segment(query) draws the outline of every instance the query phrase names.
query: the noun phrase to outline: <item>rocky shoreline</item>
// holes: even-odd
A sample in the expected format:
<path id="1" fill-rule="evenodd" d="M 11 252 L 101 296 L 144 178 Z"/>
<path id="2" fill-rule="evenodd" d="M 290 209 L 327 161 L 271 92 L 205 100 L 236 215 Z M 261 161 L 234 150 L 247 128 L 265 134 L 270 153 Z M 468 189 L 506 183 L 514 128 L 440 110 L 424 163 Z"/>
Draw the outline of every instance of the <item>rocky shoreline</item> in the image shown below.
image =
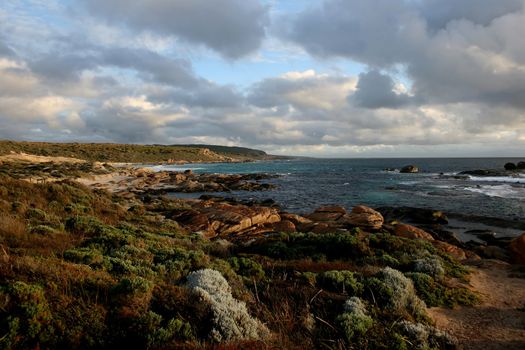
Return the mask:
<path id="1" fill-rule="evenodd" d="M 464 242 L 451 229 L 461 221 L 472 231 L 480 223 L 523 230 L 522 223 L 499 219 L 451 215 L 435 210 L 404 207 L 323 206 L 301 215 L 288 212 L 272 200 L 237 200 L 223 195 L 231 191 L 261 191 L 271 188 L 274 176 L 265 174 L 196 174 L 192 172 L 167 172 L 129 166 L 117 168 L 103 164 L 16 166 L 3 164 L 0 168 L 0 289 L 0 319 L 15 316 L 18 323 L 0 323 L 0 330 L 9 336 L 0 339 L 25 348 L 78 348 L 90 340 L 95 348 L 126 347 L 183 349 L 250 348 L 323 348 L 327 343 L 342 348 L 389 348 L 481 349 L 489 341 L 483 337 L 497 328 L 496 341 L 512 344 L 504 349 L 520 349 L 525 333 L 515 325 L 525 324 L 522 308 L 525 295 L 525 234 L 513 239 L 496 237 L 489 229 L 470 233 L 478 239 Z M 29 313 L 19 301 L 30 300 L 38 314 Z M 27 328 L 36 321 L 43 326 L 28 336 Z M 197 198 L 182 198 L 185 193 L 206 193 Z M 500 320 L 513 318 L 511 326 Z M 34 182 L 34 171 L 42 181 Z"/>
<path id="2" fill-rule="evenodd" d="M 335 232 L 348 232 L 355 228 L 368 232 L 384 230 L 401 237 L 427 240 L 435 246 L 460 260 L 475 259 L 497 259 L 510 263 L 523 263 L 523 253 L 512 248 L 525 239 L 523 235 L 517 238 L 499 237 L 491 230 L 476 229 L 475 223 L 525 231 L 525 223 L 495 218 L 451 214 L 450 219 L 471 223 L 474 228 L 465 231 L 479 239 L 466 242 L 461 241 L 450 227 L 448 216 L 437 210 L 403 207 L 382 207 L 374 209 L 364 206 L 356 206 L 348 212 L 346 208 L 337 205 L 320 207 L 313 212 L 302 216 L 282 211 L 276 203 L 270 199 L 263 202 L 251 201 L 238 201 L 232 198 L 210 195 L 203 195 L 198 199 L 177 199 L 182 205 L 183 209 L 173 210 L 163 213 L 164 217 L 177 222 L 189 232 L 197 232 L 209 239 L 225 239 L 237 241 L 247 241 L 278 233 L 311 232 L 319 234 Z M 170 193 L 177 197 L 176 193 L 226 193 L 234 191 L 263 191 L 275 188 L 273 184 L 265 182 L 278 176 L 267 174 L 196 174 L 189 170 L 184 172 L 162 171 L 156 172 L 147 168 L 126 167 L 108 177 L 103 175 L 90 180 L 78 180 L 94 188 L 108 190 L 128 198 L 150 196 L 155 197 Z"/>

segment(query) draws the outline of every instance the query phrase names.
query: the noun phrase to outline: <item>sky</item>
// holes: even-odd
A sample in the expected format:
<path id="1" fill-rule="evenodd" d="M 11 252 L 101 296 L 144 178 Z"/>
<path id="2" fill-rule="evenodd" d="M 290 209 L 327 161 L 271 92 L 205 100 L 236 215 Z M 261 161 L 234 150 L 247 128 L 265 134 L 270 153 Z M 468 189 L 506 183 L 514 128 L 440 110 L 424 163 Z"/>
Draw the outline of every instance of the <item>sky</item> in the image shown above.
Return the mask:
<path id="1" fill-rule="evenodd" d="M 177 144 L 200 143 L 243 146 L 262 149 L 269 153 L 324 157 L 416 157 L 525 156 L 525 0 L 133 0 L 1 0 L 0 5 L 0 139 L 14 140 Z"/>

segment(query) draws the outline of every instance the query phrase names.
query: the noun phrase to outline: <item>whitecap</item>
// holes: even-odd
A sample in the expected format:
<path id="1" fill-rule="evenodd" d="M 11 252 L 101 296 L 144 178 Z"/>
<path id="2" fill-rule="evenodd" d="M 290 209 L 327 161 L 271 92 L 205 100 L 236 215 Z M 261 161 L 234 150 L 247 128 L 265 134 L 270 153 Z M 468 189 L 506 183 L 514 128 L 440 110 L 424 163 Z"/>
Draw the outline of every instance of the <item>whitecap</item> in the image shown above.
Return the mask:
<path id="1" fill-rule="evenodd" d="M 484 182 L 495 182 L 512 183 L 525 184 L 525 177 L 519 176 L 514 177 L 508 176 L 489 176 L 485 177 L 479 176 L 471 176 L 470 175 L 469 180 L 473 181 Z"/>
<path id="2" fill-rule="evenodd" d="M 509 198 L 521 199 L 525 199 L 525 189 L 511 186 L 511 185 L 504 184 L 502 185 L 486 185 L 475 187 L 469 187 L 463 188 L 468 191 L 485 195 L 490 197 Z"/>

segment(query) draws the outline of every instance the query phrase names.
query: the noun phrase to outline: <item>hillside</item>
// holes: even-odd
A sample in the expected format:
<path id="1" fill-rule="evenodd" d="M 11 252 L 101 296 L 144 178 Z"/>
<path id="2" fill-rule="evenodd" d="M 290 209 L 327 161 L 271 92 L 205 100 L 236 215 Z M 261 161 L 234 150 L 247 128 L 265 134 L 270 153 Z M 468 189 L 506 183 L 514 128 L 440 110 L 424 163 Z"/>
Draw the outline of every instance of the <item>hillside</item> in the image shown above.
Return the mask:
<path id="1" fill-rule="evenodd" d="M 145 145 L 98 143 L 62 143 L 32 142 L 0 141 L 0 156 L 12 153 L 26 153 L 41 156 L 68 157 L 81 159 L 89 161 L 138 163 L 143 162 L 209 162 L 240 161 L 261 160 L 271 158 L 263 151 L 239 147 L 234 147 L 207 145 Z"/>

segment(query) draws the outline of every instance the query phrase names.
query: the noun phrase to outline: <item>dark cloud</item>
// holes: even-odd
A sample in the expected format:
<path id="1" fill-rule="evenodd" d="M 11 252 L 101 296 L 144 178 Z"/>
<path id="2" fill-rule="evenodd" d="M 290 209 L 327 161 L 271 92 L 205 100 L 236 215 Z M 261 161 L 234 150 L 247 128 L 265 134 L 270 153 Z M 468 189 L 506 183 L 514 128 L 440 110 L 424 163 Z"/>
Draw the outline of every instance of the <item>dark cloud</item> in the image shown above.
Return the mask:
<path id="1" fill-rule="evenodd" d="M 207 0 L 138 0 L 131 2 L 127 0 L 81 0 L 92 14 L 103 18 L 109 22 L 119 24 L 124 23 L 129 27 L 138 31 L 149 30 L 165 35 L 172 35 L 193 43 L 203 44 L 227 57 L 237 58 L 256 50 L 260 45 L 265 35 L 265 28 L 268 19 L 267 14 L 268 9 L 260 4 L 258 0 L 215 0 L 211 2 Z"/>
<path id="2" fill-rule="evenodd" d="M 375 70 L 373 70 L 366 73 L 360 73 L 357 89 L 353 95 L 349 96 L 350 101 L 355 103 L 359 107 L 372 109 L 381 108 L 398 108 L 405 106 L 411 102 L 411 97 L 404 93 L 397 93 L 394 91 L 395 85 L 394 81 L 390 76 Z"/>
<path id="3" fill-rule="evenodd" d="M 102 50 L 100 61 L 101 65 L 115 66 L 121 68 L 126 68 L 133 69 L 142 74 L 148 80 L 157 82 L 169 85 L 185 87 L 193 87 L 197 85 L 199 79 L 195 76 L 189 61 L 181 59 L 174 59 L 165 57 L 151 51 L 143 49 L 113 48 L 112 49 Z"/>
<path id="4" fill-rule="evenodd" d="M 78 79 L 84 71 L 96 69 L 102 67 L 114 67 L 135 70 L 145 80 L 169 85 L 189 88 L 197 86 L 201 80 L 195 76 L 190 62 L 186 60 L 169 58 L 145 49 L 109 48 L 86 46 L 84 52 L 72 54 L 54 55 L 48 55 L 30 62 L 30 66 L 35 73 L 48 78 L 61 81 Z"/>
<path id="5" fill-rule="evenodd" d="M 519 97 L 525 88 L 525 42 L 518 33 L 525 33 L 525 16 L 523 8 L 524 1 L 424 0 L 420 1 L 362 0 L 325 0 L 319 6 L 306 10 L 290 20 L 290 26 L 284 29 L 282 36 L 300 45 L 314 55 L 325 57 L 343 57 L 361 62 L 375 68 L 394 68 L 402 66 L 413 83 L 412 91 L 419 100 L 425 100 L 431 103 L 458 103 L 467 102 L 509 104 L 523 109 L 523 101 Z M 387 96 L 378 90 L 377 100 L 388 99 L 395 105 L 401 102 L 392 95 Z"/>
<path id="6" fill-rule="evenodd" d="M 306 10 L 296 17 L 285 21 L 290 24 L 283 27 L 284 37 L 302 45 L 309 52 L 318 56 L 333 56 L 348 57 L 371 64 L 383 66 L 399 61 L 404 52 L 407 48 L 401 45 L 404 32 L 412 30 L 412 24 L 407 21 L 406 8 L 402 1 L 382 0 L 373 1 L 365 0 L 327 0 L 318 6 Z"/>
<path id="7" fill-rule="evenodd" d="M 490 0 L 425 0 L 417 3 L 417 8 L 425 19 L 429 27 L 433 30 L 438 30 L 444 28 L 450 22 L 456 20 L 465 20 L 484 26 L 490 25 L 491 21 L 506 14 L 517 12 L 523 9 L 524 4 L 523 0 L 500 0 L 496 1 Z"/>
<path id="8" fill-rule="evenodd" d="M 13 50 L 5 43 L 3 41 L 1 35 L 0 37 L 0 56 L 8 57 L 10 56 L 14 56 L 15 54 Z"/>

